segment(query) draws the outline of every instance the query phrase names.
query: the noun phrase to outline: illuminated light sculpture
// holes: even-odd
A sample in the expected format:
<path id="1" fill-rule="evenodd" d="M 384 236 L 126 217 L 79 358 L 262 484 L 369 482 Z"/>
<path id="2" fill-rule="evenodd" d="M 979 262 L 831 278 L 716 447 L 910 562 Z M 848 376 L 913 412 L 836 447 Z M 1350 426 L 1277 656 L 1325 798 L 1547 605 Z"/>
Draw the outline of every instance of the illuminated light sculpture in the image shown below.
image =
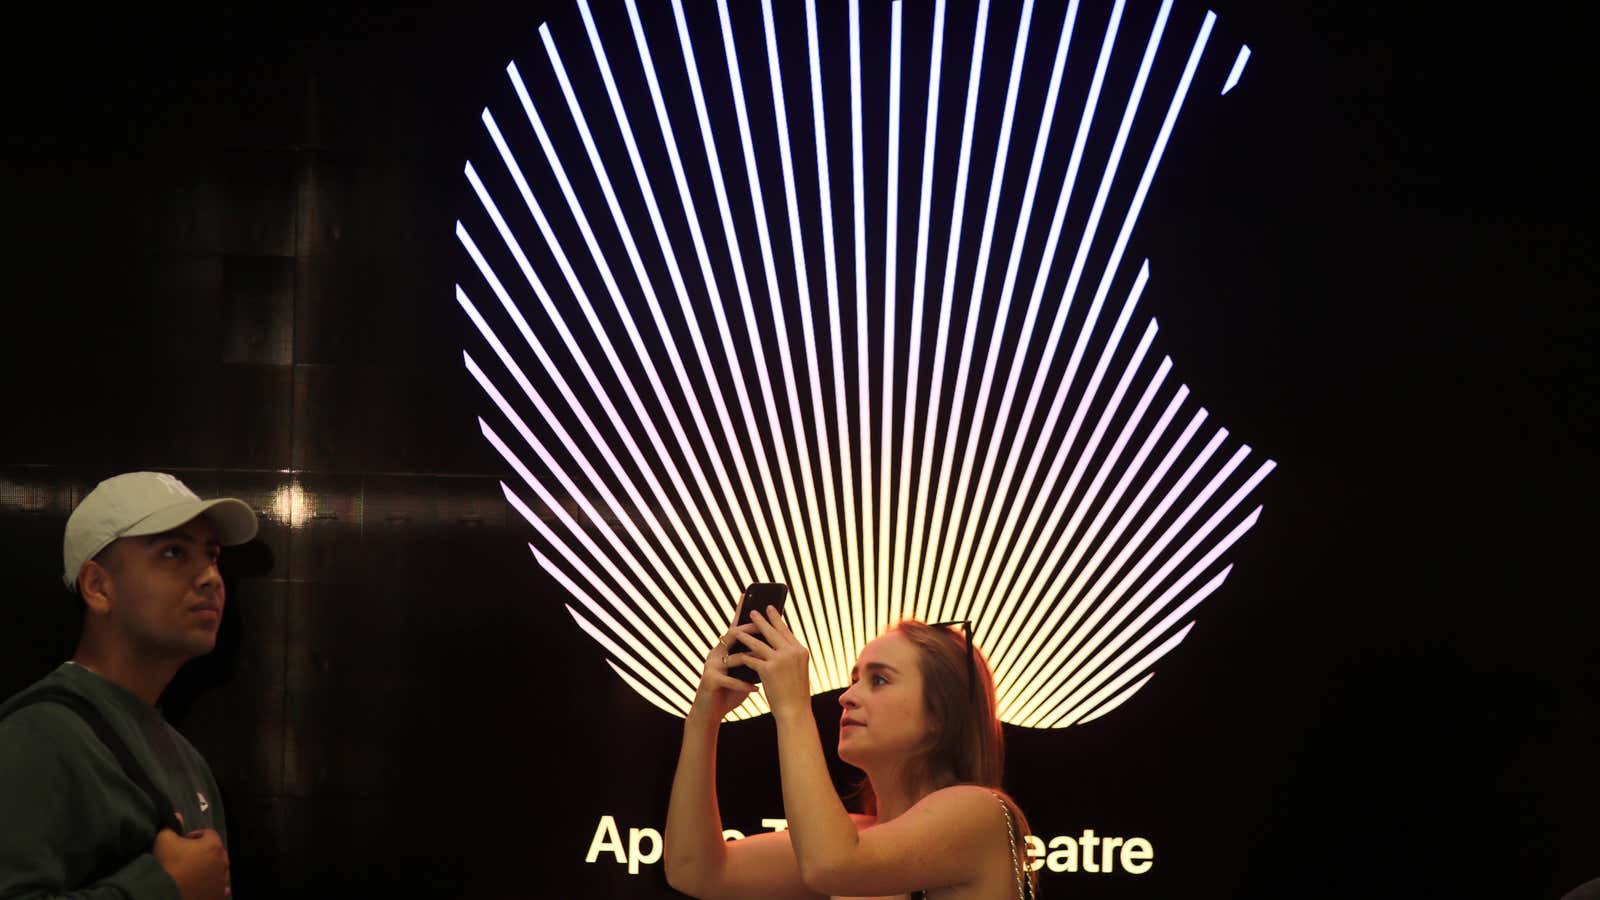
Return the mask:
<path id="1" fill-rule="evenodd" d="M 514 62 L 506 69 L 524 122 L 481 114 L 497 166 L 464 170 L 478 205 L 455 230 L 478 278 L 455 295 L 488 350 L 464 353 L 466 367 L 496 411 L 479 429 L 516 477 L 501 484 L 508 503 L 534 527 L 534 559 L 573 598 L 566 608 L 618 676 L 644 699 L 675 716 L 687 713 L 703 662 L 747 582 L 785 581 L 793 592 L 790 621 L 811 650 L 814 691 L 844 687 L 857 649 L 898 618 L 975 619 L 996 677 L 1003 721 L 1054 729 L 1104 716 L 1150 681 L 1153 665 L 1189 634 L 1191 613 L 1232 571 L 1220 560 L 1261 515 L 1247 501 L 1275 464 L 1249 461 L 1169 377 L 1171 359 L 1151 357 L 1158 326 L 1134 322 L 1151 266 L 1125 267 L 1124 253 L 1217 19 L 1205 13 L 1164 104 L 1141 116 L 1173 4 L 1156 9 L 1109 147 L 1084 169 L 1126 9 L 1111 5 L 1069 144 L 1054 117 L 1073 108 L 1063 85 L 1080 3 L 1068 0 L 1036 125 L 1017 123 L 1035 3 L 1024 0 L 1001 78 L 984 79 L 990 20 L 987 0 L 977 3 L 958 128 L 940 119 L 947 3 L 932 8 L 926 100 L 916 177 L 915 260 L 900 258 L 903 86 L 906 36 L 901 2 L 890 5 L 887 42 L 883 181 L 867 183 L 861 9 L 848 3 L 848 72 L 824 69 L 815 0 L 805 3 L 805 39 L 781 42 L 771 0 L 738 10 L 764 40 L 741 42 L 726 0 L 692 29 L 682 0 L 671 0 L 672 29 L 649 35 L 635 0 L 605 25 L 579 0 L 585 40 L 562 44 L 542 25 L 538 92 Z M 1047 229 L 1034 222 L 1048 162 L 1066 159 Z M 1122 169 L 1137 122 L 1160 119 L 1136 176 Z M 1010 143 L 1032 125 L 1032 151 L 1019 196 Z M 847 180 L 827 131 L 846 108 L 850 138 Z M 996 133 L 979 135 L 979 106 L 1002 103 Z M 1100 226 L 1115 193 L 1122 220 L 1108 246 Z M 758 693 L 730 716 L 745 719 L 768 710 Z M 992 171 L 973 158 L 979 140 L 995 147 Z M 1242 47 L 1222 93 L 1236 85 L 1249 51 Z M 933 219 L 940 191 L 951 197 L 948 222 Z M 784 83 L 804 53 L 804 88 Z M 1068 256 L 1068 210 L 1081 236 Z M 751 113 L 770 91 L 772 120 Z M 882 210 L 882 225 L 868 229 L 869 203 Z M 954 153 L 953 182 L 935 164 Z M 628 95 L 617 76 L 622 65 L 636 88 Z"/>

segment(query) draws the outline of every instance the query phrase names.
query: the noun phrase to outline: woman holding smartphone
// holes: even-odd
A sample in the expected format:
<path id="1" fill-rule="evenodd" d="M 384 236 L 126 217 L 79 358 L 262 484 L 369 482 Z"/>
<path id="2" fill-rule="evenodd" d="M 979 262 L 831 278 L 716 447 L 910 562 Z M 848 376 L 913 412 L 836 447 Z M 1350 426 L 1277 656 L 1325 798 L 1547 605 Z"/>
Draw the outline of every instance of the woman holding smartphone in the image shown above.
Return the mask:
<path id="1" fill-rule="evenodd" d="M 685 730 L 671 795 L 664 846 L 666 876 L 673 888 L 701 899 L 913 896 L 936 900 L 1012 900 L 1034 890 L 1025 855 L 1026 823 L 1017 807 L 1001 791 L 1003 739 L 988 665 L 969 643 L 970 630 L 905 620 L 865 646 L 852 669 L 852 684 L 841 696 L 840 759 L 865 772 L 865 814 L 849 814 L 833 789 L 811 705 L 808 653 L 773 606 L 726 633 L 709 655 Z M 777 727 L 781 782 L 788 829 L 725 843 L 715 787 L 716 740 L 722 718 L 758 688 L 727 673 L 742 664 L 758 672 Z"/>

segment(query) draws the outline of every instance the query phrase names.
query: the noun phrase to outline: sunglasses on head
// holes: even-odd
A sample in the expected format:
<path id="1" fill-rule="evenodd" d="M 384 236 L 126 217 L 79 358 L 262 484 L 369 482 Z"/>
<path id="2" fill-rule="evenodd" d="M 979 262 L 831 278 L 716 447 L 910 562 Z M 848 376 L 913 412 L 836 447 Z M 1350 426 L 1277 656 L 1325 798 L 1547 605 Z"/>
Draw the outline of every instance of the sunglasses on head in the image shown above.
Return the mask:
<path id="1" fill-rule="evenodd" d="M 969 700 L 976 700 L 974 650 L 973 646 L 974 636 L 973 623 L 969 620 L 958 620 L 949 622 L 931 623 L 929 627 L 940 628 L 953 628 L 958 625 L 963 627 L 965 639 L 967 675 L 967 680 L 969 691 Z"/>

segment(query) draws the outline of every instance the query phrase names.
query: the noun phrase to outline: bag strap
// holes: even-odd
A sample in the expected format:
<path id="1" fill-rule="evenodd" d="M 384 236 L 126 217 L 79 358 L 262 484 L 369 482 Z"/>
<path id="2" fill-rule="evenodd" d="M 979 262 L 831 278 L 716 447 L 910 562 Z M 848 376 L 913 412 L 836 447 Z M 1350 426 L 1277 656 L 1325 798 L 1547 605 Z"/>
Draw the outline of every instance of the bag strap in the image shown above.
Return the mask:
<path id="1" fill-rule="evenodd" d="M 1018 852 L 1016 824 L 1009 805 L 1006 800 L 997 793 L 993 794 L 1006 816 L 1010 845 L 1013 871 L 1016 875 L 1018 895 L 1019 900 L 1027 900 L 1033 896 L 1031 878 L 1024 874 L 1024 863 Z"/>
<path id="2" fill-rule="evenodd" d="M 73 711 L 90 727 L 100 741 L 116 758 L 124 773 L 150 799 L 154 812 L 156 829 L 169 828 L 181 835 L 187 832 L 171 803 L 153 783 L 144 769 L 135 759 L 125 741 L 112 728 L 98 708 L 82 696 L 58 687 L 45 687 L 31 694 L 7 714 L 37 703 L 55 703 Z"/>

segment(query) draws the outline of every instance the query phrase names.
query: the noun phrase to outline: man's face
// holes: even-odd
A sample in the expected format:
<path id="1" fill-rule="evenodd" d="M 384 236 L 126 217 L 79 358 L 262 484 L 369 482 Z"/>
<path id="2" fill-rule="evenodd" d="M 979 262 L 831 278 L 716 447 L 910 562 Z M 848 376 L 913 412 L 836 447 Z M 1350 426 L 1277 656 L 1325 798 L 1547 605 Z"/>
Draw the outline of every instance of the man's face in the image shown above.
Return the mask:
<path id="1" fill-rule="evenodd" d="M 201 516 L 175 529 L 157 535 L 122 538 L 116 542 L 110 564 L 109 617 L 112 630 L 145 654 L 186 659 L 210 653 L 214 646 L 225 603 L 225 590 L 217 564 L 220 548 L 210 523 Z"/>

